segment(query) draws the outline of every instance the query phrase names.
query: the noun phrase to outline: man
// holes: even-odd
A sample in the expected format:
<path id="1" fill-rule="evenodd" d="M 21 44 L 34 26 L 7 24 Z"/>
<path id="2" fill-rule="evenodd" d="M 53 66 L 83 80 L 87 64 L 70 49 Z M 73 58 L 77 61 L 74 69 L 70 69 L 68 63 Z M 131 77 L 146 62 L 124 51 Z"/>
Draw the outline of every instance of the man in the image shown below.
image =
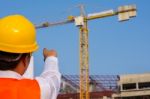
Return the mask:
<path id="1" fill-rule="evenodd" d="M 29 64 L 32 53 L 36 51 L 38 48 L 38 46 L 36 42 L 36 31 L 34 25 L 22 15 L 11 15 L 0 19 L 0 99 L 56 99 L 60 86 L 60 79 L 61 75 L 58 69 L 58 63 L 57 54 L 55 50 L 49 50 L 45 48 L 43 49 L 43 53 L 45 64 L 44 69 L 40 76 L 32 80 L 23 78 L 22 76 L 26 70 Z"/>

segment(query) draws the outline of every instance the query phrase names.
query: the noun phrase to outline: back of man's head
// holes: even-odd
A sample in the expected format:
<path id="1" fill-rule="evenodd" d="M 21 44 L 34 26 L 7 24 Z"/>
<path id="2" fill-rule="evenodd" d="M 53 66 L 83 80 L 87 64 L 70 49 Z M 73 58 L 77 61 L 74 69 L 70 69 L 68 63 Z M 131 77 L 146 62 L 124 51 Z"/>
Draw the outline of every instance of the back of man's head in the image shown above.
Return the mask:
<path id="1" fill-rule="evenodd" d="M 22 54 L 15 53 L 11 53 L 0 51 L 0 70 L 12 70 L 16 68 L 21 59 L 27 56 L 28 55 L 30 55 L 26 53 Z"/>

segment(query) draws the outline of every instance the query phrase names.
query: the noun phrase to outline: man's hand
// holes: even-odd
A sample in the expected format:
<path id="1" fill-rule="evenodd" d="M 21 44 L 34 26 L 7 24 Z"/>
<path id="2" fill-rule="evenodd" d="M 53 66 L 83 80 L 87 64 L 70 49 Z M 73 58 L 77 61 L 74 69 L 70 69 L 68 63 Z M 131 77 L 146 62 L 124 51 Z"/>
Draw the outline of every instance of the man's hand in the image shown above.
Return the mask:
<path id="1" fill-rule="evenodd" d="M 44 62 L 46 58 L 50 56 L 58 57 L 57 56 L 57 52 L 54 50 L 49 50 L 45 48 L 43 50 Z"/>

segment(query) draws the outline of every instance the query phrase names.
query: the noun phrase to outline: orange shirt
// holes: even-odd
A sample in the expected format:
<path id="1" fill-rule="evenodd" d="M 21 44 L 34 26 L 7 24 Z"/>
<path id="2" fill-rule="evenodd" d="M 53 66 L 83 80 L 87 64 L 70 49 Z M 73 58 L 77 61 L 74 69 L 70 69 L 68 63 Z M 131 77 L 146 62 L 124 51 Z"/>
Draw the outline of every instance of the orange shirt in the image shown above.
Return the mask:
<path id="1" fill-rule="evenodd" d="M 37 81 L 35 80 L 25 79 L 17 80 L 19 79 L 9 78 L 0 78 L 0 99 L 40 99 L 40 88 Z"/>

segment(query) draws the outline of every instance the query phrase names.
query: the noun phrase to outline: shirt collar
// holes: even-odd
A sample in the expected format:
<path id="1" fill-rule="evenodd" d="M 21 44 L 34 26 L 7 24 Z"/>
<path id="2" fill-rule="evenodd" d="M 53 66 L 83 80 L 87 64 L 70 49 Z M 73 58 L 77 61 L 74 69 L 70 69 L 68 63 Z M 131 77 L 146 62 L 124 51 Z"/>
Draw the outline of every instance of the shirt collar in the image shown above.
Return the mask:
<path id="1" fill-rule="evenodd" d="M 22 79 L 22 77 L 19 73 L 12 71 L 9 70 L 5 71 L 1 71 L 0 69 L 0 78 L 9 78 Z"/>

